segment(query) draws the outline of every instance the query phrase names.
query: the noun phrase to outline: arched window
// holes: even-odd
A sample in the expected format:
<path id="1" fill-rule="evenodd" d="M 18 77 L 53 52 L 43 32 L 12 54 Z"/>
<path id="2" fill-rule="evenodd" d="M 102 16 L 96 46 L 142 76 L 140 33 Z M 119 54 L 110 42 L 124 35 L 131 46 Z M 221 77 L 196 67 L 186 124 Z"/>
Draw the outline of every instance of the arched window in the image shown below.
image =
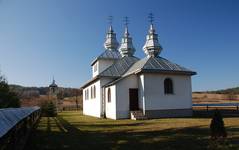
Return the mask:
<path id="1" fill-rule="evenodd" d="M 173 83 L 171 79 L 170 78 L 166 78 L 164 81 L 164 93 L 167 94 L 173 94 Z"/>
<path id="2" fill-rule="evenodd" d="M 89 98 L 89 92 L 88 87 L 85 91 L 85 100 L 88 100 Z"/>
<path id="3" fill-rule="evenodd" d="M 87 100 L 86 93 L 87 95 L 87 91 L 85 89 L 85 100 Z"/>
<path id="4" fill-rule="evenodd" d="M 107 91 L 108 96 L 107 94 L 108 102 L 111 102 L 111 91 L 109 87 L 108 89 L 108 93 Z"/>
<path id="5" fill-rule="evenodd" d="M 90 96 L 91 94 L 91 100 L 93 97 L 93 89 L 91 85 L 91 92 Z"/>
<path id="6" fill-rule="evenodd" d="M 93 98 L 96 98 L 96 88 L 94 84 L 93 89 Z"/>

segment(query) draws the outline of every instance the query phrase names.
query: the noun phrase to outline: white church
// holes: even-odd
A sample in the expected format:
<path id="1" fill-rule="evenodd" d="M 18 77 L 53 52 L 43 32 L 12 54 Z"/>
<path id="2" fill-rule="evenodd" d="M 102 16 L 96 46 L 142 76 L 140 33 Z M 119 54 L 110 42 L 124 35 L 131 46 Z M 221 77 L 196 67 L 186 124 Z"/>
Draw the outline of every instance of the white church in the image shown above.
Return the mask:
<path id="1" fill-rule="evenodd" d="M 100 118 L 123 119 L 129 118 L 134 119 L 156 118 L 167 117 L 184 117 L 192 115 L 192 97 L 191 76 L 197 73 L 172 62 L 160 56 L 162 49 L 153 23 L 151 23 L 149 29 L 143 49 L 145 56 L 144 58 L 139 58 L 134 55 L 135 49 L 132 42 L 132 38 L 129 33 L 127 25 L 126 25 L 120 46 L 117 41 L 116 36 L 111 25 L 109 28 L 104 45 L 105 49 L 103 53 L 96 57 L 91 64 L 92 68 L 92 79 L 82 86 L 83 92 L 83 114 Z"/>

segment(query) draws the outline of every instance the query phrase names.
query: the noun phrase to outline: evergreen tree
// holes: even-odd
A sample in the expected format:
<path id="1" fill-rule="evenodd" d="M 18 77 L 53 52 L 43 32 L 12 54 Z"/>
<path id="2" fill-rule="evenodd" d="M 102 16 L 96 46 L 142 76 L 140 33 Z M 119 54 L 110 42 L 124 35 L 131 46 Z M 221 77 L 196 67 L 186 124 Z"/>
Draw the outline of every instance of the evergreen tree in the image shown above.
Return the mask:
<path id="1" fill-rule="evenodd" d="M 226 130 L 224 126 L 224 122 L 220 111 L 216 110 L 215 109 L 214 115 L 211 121 L 210 127 L 211 131 L 211 136 L 213 139 L 224 138 L 227 136 Z"/>
<path id="2" fill-rule="evenodd" d="M 55 105 L 52 101 L 48 102 L 50 101 L 45 101 L 45 102 L 41 104 L 42 115 L 46 117 L 55 117 L 57 114 L 56 107 Z"/>
<path id="3" fill-rule="evenodd" d="M 51 101 L 48 103 L 48 108 L 47 112 L 48 110 L 48 115 L 51 117 L 55 117 L 57 115 L 56 108 L 55 104 Z"/>
<path id="4" fill-rule="evenodd" d="M 7 82 L 4 77 L 0 74 L 0 108 L 7 108 L 12 107 L 17 108 L 15 107 L 20 107 L 20 100 L 17 95 L 13 92 L 11 92 L 8 84 L 7 83 Z"/>

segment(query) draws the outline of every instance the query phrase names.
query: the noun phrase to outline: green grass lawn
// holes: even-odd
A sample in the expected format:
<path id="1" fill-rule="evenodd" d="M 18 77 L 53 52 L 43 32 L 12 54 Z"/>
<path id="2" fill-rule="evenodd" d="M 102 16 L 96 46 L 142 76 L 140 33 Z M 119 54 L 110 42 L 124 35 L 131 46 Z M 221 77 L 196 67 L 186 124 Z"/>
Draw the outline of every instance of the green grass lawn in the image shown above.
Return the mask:
<path id="1" fill-rule="evenodd" d="M 143 149 L 148 150 L 153 149 L 162 150 L 170 150 L 174 149 L 181 150 L 191 150 L 212 149 L 213 142 L 210 141 L 210 133 L 209 126 L 211 119 L 197 118 L 181 118 L 157 119 L 140 121 L 126 120 L 120 120 L 100 119 L 83 115 L 78 112 L 63 112 L 59 113 L 58 117 L 52 118 L 43 117 L 40 121 L 38 127 L 31 137 L 27 144 L 26 149 L 37 150 L 51 150 L 55 149 L 60 150 L 107 150 L 111 149 L 116 150 L 123 149 L 121 150 L 129 149 L 136 150 Z M 228 140 L 218 147 L 221 149 L 239 149 L 239 123 L 239 118 L 224 118 L 224 122 L 228 133 Z"/>

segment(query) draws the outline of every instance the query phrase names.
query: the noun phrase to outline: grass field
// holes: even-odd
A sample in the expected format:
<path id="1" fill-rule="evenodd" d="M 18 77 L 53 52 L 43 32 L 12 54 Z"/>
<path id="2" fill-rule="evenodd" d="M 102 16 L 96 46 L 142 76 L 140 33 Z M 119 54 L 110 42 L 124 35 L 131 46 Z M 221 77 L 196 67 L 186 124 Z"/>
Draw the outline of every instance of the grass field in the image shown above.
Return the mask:
<path id="1" fill-rule="evenodd" d="M 148 150 L 153 149 L 162 150 L 170 150 L 174 149 L 181 150 L 191 150 L 211 149 L 215 143 L 210 141 L 210 133 L 209 129 L 210 119 L 198 118 L 181 118 L 159 119 L 139 121 L 127 120 L 119 120 L 99 119 L 81 115 L 80 112 L 64 112 L 59 114 L 57 118 L 48 118 L 44 117 L 41 119 L 37 129 L 31 137 L 27 144 L 26 149 L 37 150 L 105 150 L 123 150 L 127 149 L 138 150 L 143 149 Z M 224 118 L 224 122 L 228 133 L 228 137 L 227 141 L 220 145 L 218 149 L 239 149 L 239 118 Z"/>

